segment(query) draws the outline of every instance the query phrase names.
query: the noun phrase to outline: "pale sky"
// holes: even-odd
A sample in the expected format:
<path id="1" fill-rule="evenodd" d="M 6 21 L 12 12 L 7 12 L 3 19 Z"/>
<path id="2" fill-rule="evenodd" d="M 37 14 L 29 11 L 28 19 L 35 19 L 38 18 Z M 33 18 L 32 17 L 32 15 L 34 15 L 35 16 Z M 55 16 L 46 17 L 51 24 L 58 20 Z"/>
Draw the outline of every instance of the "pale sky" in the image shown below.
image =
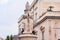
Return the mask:
<path id="1" fill-rule="evenodd" d="M 0 0 L 0 37 L 6 38 L 5 37 L 8 35 L 12 35 L 10 34 L 17 35 L 18 33 L 18 19 L 24 12 L 24 8 L 27 1 L 30 3 L 33 1 L 31 0 Z"/>

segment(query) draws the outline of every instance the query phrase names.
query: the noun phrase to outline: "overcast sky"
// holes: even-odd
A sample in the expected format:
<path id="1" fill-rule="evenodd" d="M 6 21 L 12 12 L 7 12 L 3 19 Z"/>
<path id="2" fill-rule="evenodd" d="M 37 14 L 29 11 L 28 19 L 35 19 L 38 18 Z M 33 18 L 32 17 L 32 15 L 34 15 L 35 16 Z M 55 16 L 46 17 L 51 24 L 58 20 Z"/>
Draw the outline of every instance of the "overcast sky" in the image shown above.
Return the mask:
<path id="1" fill-rule="evenodd" d="M 11 34 L 15 35 L 18 34 L 18 24 L 17 21 L 18 23 L 18 19 L 24 12 L 24 8 L 27 1 L 29 1 L 31 4 L 32 0 L 0 0 L 0 37 L 1 37 L 5 38 L 7 35 L 11 35 Z"/>

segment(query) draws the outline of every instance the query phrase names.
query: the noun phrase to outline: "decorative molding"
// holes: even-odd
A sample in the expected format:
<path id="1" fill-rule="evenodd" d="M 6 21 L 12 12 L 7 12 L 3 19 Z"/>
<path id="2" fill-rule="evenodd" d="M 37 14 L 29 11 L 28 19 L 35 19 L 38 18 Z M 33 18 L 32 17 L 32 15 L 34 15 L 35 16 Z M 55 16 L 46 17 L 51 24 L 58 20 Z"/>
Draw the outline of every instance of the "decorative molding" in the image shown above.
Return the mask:
<path id="1" fill-rule="evenodd" d="M 40 18 L 46 14 L 48 12 L 43 13 L 41 16 L 38 17 Z"/>
<path id="2" fill-rule="evenodd" d="M 45 21 L 47 19 L 60 19 L 60 15 L 59 17 L 53 16 L 47 16 L 45 17 L 40 21 L 34 25 L 34 28 L 38 25 Z"/>
<path id="3" fill-rule="evenodd" d="M 43 16 L 45 15 L 45 13 L 42 17 L 44 18 L 43 19 L 39 18 L 42 19 L 34 25 L 33 28 L 34 28 L 38 25 L 45 21 L 47 19 L 60 19 L 60 16 L 53 16 L 55 15 L 51 16 L 47 15 L 44 17 Z M 58 12 L 57 13 L 59 12 L 60 14 L 60 11 L 54 11 L 52 12 L 46 12 L 46 14 Z"/>

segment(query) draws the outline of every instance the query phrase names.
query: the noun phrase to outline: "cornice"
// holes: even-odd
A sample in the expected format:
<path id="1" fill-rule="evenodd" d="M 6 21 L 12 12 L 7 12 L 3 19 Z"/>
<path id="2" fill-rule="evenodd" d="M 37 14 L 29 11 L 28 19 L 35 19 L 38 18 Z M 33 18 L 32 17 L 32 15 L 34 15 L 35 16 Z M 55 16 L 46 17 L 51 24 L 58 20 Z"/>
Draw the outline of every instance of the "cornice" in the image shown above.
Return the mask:
<path id="1" fill-rule="evenodd" d="M 30 9 L 33 7 L 34 7 L 34 6 L 38 1 L 39 0 L 34 0 L 30 6 L 29 10 Z"/>
<path id="2" fill-rule="evenodd" d="M 33 27 L 34 28 L 38 25 L 45 21 L 47 19 L 60 19 L 60 11 L 53 11 L 51 12 L 46 12 L 46 14 L 41 17 Z"/>

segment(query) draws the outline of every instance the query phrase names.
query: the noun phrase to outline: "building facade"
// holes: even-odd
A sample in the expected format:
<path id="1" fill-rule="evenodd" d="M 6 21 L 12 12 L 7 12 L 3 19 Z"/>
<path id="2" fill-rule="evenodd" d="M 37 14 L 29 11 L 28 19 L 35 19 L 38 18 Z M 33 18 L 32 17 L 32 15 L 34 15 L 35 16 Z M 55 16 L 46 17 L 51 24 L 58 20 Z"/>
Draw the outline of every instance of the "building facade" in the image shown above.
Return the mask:
<path id="1" fill-rule="evenodd" d="M 4 40 L 4 39 L 0 37 L 0 40 Z"/>
<path id="2" fill-rule="evenodd" d="M 60 1 L 58 0 L 34 0 L 31 5 L 29 5 L 28 1 L 25 6 L 26 6 L 26 9 L 24 10 L 24 14 L 20 17 L 18 22 L 19 26 L 19 39 L 22 40 L 59 40 L 60 35 L 59 37 L 60 34 L 57 33 L 60 31 L 58 31 L 60 28 Z"/>
<path id="3" fill-rule="evenodd" d="M 13 40 L 19 40 L 18 37 L 18 35 L 14 35 L 13 38 Z"/>

